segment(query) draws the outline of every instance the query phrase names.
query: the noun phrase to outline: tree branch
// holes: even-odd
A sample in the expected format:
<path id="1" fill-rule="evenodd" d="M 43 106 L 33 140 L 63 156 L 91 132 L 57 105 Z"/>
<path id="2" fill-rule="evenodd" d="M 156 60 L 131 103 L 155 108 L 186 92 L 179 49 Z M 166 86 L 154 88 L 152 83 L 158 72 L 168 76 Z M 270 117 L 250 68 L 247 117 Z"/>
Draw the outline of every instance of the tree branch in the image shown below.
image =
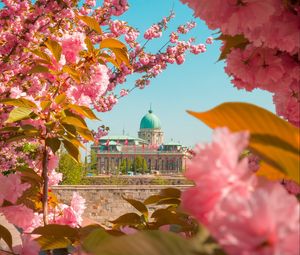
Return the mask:
<path id="1" fill-rule="evenodd" d="M 42 164 L 42 169 L 43 187 L 42 199 L 43 211 L 43 220 L 45 225 L 49 224 L 48 223 L 48 178 L 48 153 L 46 143 L 44 146 Z"/>

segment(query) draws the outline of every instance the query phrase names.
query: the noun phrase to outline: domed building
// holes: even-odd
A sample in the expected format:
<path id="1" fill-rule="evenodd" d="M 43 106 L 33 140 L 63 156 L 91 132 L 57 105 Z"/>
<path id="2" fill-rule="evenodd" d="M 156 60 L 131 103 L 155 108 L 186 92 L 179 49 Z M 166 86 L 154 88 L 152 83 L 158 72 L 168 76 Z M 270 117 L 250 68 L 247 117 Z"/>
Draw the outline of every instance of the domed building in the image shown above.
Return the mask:
<path id="1" fill-rule="evenodd" d="M 98 142 L 99 143 L 91 145 L 91 150 L 95 151 L 97 156 L 97 174 L 118 174 L 124 170 L 124 164 L 126 169 L 126 173 L 131 172 L 131 168 L 132 162 L 135 162 L 137 158 L 142 159 L 148 170 L 143 172 L 149 172 L 158 171 L 161 173 L 181 173 L 185 167 L 185 161 L 187 157 L 187 148 L 178 143 L 172 141 L 168 143 L 164 143 L 164 134 L 159 117 L 150 109 L 142 118 L 140 122 L 140 128 L 138 132 L 138 137 L 134 137 L 123 134 L 124 135 L 106 136 L 102 137 Z"/>
<path id="2" fill-rule="evenodd" d="M 138 133 L 138 137 L 148 142 L 148 144 L 152 145 L 163 144 L 164 137 L 163 136 L 163 132 L 161 128 L 161 123 L 159 118 L 155 115 L 151 109 L 150 109 L 146 115 L 141 119 L 140 125 L 140 129 Z"/>

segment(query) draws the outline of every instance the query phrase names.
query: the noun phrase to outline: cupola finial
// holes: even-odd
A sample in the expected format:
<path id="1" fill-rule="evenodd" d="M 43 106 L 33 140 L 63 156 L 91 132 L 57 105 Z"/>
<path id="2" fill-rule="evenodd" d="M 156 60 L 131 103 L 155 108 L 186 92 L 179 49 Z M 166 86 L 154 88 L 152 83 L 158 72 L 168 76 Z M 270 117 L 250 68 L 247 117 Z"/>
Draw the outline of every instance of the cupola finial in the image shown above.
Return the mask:
<path id="1" fill-rule="evenodd" d="M 150 103 L 150 108 L 148 112 L 150 113 L 154 112 L 152 110 L 152 103 Z"/>

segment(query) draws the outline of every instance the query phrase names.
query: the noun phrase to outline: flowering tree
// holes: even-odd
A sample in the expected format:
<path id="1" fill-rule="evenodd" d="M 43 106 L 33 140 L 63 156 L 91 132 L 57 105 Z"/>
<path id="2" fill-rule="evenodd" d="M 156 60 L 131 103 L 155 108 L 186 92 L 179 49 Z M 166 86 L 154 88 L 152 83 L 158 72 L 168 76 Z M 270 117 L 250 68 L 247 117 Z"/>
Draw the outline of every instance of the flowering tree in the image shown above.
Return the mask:
<path id="1" fill-rule="evenodd" d="M 299 159 L 299 98 L 300 78 L 299 53 L 300 48 L 299 33 L 299 18 L 300 2 L 275 0 L 259 1 L 253 0 L 231 1 L 181 0 L 195 10 L 195 16 L 202 18 L 211 29 L 219 29 L 221 34 L 217 39 L 222 40 L 220 60 L 226 59 L 225 71 L 232 77 L 232 82 L 237 88 L 252 91 L 255 87 L 272 92 L 277 114 L 285 118 L 288 122 L 259 107 L 242 103 L 225 103 L 207 112 L 189 112 L 215 130 L 212 143 L 203 146 L 199 145 L 194 149 L 195 157 L 190 161 L 186 176 L 195 182 L 195 186 L 182 194 L 183 206 L 203 224 L 228 254 L 299 254 L 299 203 L 294 195 L 300 194 Z M 288 179 L 283 182 L 285 189 L 277 180 Z"/>
<path id="2" fill-rule="evenodd" d="M 195 44 L 193 37 L 187 41 L 180 40 L 180 35 L 188 33 L 197 24 L 189 22 L 170 34 L 169 41 L 155 54 L 148 52 L 145 46 L 153 39 L 160 38 L 167 27 L 169 21 L 174 17 L 173 13 L 148 29 L 144 34 L 145 43 L 141 46 L 138 42 L 139 31 L 123 21 L 112 18 L 123 14 L 129 7 L 126 0 L 105 0 L 102 6 L 96 6 L 96 1 L 87 0 L 81 5 L 79 1 L 69 0 L 8 1 L 3 0 L 4 6 L 0 11 L 0 78 L 0 138 L 1 152 L 0 156 L 1 178 L 0 198 L 1 212 L 9 222 L 17 226 L 21 233 L 23 246 L 13 247 L 11 237 L 7 229 L 1 226 L 0 237 L 5 240 L 11 253 L 16 254 L 38 254 L 39 250 L 50 250 L 66 247 L 79 242 L 79 226 L 82 221 L 81 215 L 84 209 L 84 199 L 74 193 L 70 206 L 59 203 L 49 188 L 61 180 L 61 175 L 55 172 L 58 161 L 56 154 L 62 145 L 75 160 L 80 161 L 80 149 L 85 141 L 91 141 L 106 133 L 107 129 L 103 126 L 96 133 L 89 130 L 84 118 L 97 119 L 93 110 L 100 112 L 110 111 L 117 102 L 118 98 L 126 95 L 134 88 L 143 88 L 170 64 L 182 64 L 185 59 L 185 54 L 188 50 L 195 55 L 206 51 L 206 44 Z M 134 73 L 141 74 L 132 89 L 118 89 L 118 85 L 123 84 L 128 76 Z M 25 149 L 29 145 L 34 147 L 33 152 Z"/>
<path id="3" fill-rule="evenodd" d="M 299 35 L 299 1 L 289 0 L 281 0 L 253 1 L 246 0 L 228 1 L 211 1 L 201 0 L 197 1 L 187 0 L 182 0 L 183 3 L 187 3 L 195 12 L 195 16 L 199 17 L 204 20 L 209 28 L 213 30 L 218 29 L 220 32 L 218 39 L 222 41 L 220 60 L 226 59 L 226 63 L 225 72 L 232 77 L 232 83 L 239 89 L 244 89 L 251 91 L 256 88 L 266 90 L 272 93 L 277 114 L 283 117 L 293 124 L 299 127 L 300 123 L 299 106 L 300 71 L 299 60 L 299 50 L 300 46 Z"/>
<path id="4" fill-rule="evenodd" d="M 196 25 L 192 22 L 180 26 L 176 32 L 172 32 L 168 43 L 156 54 L 148 53 L 145 46 L 148 42 L 161 36 L 173 14 L 152 26 L 144 33 L 145 43 L 141 46 L 137 41 L 138 31 L 124 22 L 112 19 L 128 10 L 127 0 L 105 0 L 101 7 L 95 6 L 95 1 L 86 1 L 82 6 L 75 0 L 4 1 L 5 6 L 0 11 L 1 23 L 0 74 L 0 125 L 1 165 L 0 210 L 7 220 L 19 228 L 23 244 L 13 248 L 11 235 L 5 227 L 0 226 L 0 237 L 8 244 L 5 253 L 34 255 L 40 252 L 66 254 L 85 251 L 91 254 L 141 255 L 237 254 L 296 254 L 299 250 L 299 204 L 295 196 L 290 194 L 277 182 L 269 182 L 258 175 L 285 178 L 299 183 L 299 129 L 295 126 L 299 125 L 299 64 L 298 59 L 299 45 L 296 36 L 300 29 L 296 24 L 300 1 L 269 0 L 265 1 L 247 0 L 227 1 L 183 0 L 195 9 L 196 15 L 204 19 L 212 29 L 220 29 L 221 33 L 219 37 L 224 43 L 220 59 L 227 59 L 226 71 L 232 76 L 235 86 L 250 90 L 257 87 L 266 89 L 273 93 L 277 112 L 290 121 L 293 125 L 265 110 L 252 105 L 237 103 L 227 103 L 203 113 L 189 112 L 213 128 L 227 126 L 216 130 L 213 143 L 197 147 L 186 174 L 196 185 L 182 194 L 174 189 L 164 190 L 142 202 L 125 198 L 139 213 L 131 213 L 121 216 L 113 222 L 113 228 L 108 230 L 99 225 L 81 226 L 85 200 L 75 193 L 69 206 L 59 203 L 49 187 L 62 179 L 54 170 L 57 165 L 57 152 L 62 144 L 75 160 L 80 161 L 79 149 L 85 141 L 90 141 L 108 131 L 103 125 L 96 134 L 88 129 L 84 118 L 98 119 L 91 108 L 99 112 L 109 111 L 121 96 L 125 95 L 133 89 L 122 89 L 117 93 L 118 85 L 125 82 L 127 76 L 133 73 L 140 73 L 140 78 L 136 82 L 135 87 L 143 88 L 171 63 L 183 64 L 186 50 L 196 54 L 206 51 L 205 44 L 194 45 L 194 39 L 179 41 L 179 35 L 186 33 Z M 210 235 L 191 217 L 180 210 L 181 197 L 185 208 L 208 230 Z M 166 206 L 158 209 L 150 215 L 147 206 L 153 205 Z M 166 231 L 176 232 L 184 238 Z M 206 43 L 213 42 L 210 37 Z M 120 41 L 122 35 L 125 42 Z"/>

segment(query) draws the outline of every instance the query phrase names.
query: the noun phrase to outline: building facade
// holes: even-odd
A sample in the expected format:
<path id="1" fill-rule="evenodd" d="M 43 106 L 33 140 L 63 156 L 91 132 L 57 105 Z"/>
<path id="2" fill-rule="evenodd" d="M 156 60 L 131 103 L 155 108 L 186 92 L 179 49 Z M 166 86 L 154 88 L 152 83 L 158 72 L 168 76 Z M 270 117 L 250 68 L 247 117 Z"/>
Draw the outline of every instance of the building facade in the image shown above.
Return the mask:
<path id="1" fill-rule="evenodd" d="M 97 145 L 95 144 L 90 148 L 95 151 L 97 156 L 97 174 L 115 174 L 119 173 L 121 164 L 125 164 L 129 166 L 130 162 L 133 162 L 138 156 L 146 160 L 148 171 L 158 171 L 161 173 L 172 173 L 177 174 L 182 172 L 185 168 L 185 162 L 187 154 L 186 151 L 186 147 L 174 142 L 164 143 L 164 133 L 162 130 L 160 119 L 150 110 L 141 120 L 137 138 L 125 135 L 109 136 L 102 137 L 99 141 Z"/>

